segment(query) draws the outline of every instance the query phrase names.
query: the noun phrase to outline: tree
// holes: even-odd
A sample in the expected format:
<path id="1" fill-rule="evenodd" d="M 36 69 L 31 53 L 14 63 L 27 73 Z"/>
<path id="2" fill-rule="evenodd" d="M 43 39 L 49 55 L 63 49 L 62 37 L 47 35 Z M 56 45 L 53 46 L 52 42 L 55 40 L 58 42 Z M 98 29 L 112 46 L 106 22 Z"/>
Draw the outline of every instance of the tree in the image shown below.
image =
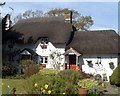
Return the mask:
<path id="1" fill-rule="evenodd" d="M 68 8 L 63 9 L 59 9 L 55 8 L 56 9 L 53 9 L 47 12 L 48 16 L 63 16 L 64 14 L 69 12 L 72 11 L 73 17 L 72 15 L 73 21 L 73 25 L 79 30 L 87 30 L 93 25 L 93 21 L 91 16 L 80 16 L 80 13 L 77 11 L 68 9 Z"/>
<path id="2" fill-rule="evenodd" d="M 81 30 L 87 30 L 93 25 L 93 21 L 91 17 L 92 16 L 81 16 L 83 17 L 79 18 L 77 22 L 75 22 L 75 26 Z"/>
<path id="3" fill-rule="evenodd" d="M 64 16 L 65 13 L 70 13 L 68 12 L 72 11 L 72 19 L 73 21 L 72 22 L 75 27 L 79 30 L 87 30 L 93 25 L 93 21 L 91 16 L 81 16 L 79 12 L 74 10 L 71 10 L 67 8 L 62 9 L 58 8 L 54 8 L 56 9 L 52 9 L 45 13 L 43 11 L 39 10 L 34 11 L 32 10 L 26 10 L 23 14 L 19 14 L 14 18 L 14 22 L 15 24 L 18 20 L 31 18 L 42 17 L 49 16 L 47 17 L 56 16 Z"/>
<path id="4" fill-rule="evenodd" d="M 31 10 L 27 10 L 22 14 L 18 14 L 14 19 L 14 23 L 15 23 L 20 20 L 22 19 L 26 19 L 31 18 L 41 17 L 45 16 L 43 12 L 44 11 L 38 10 L 35 11 Z"/>
<path id="5" fill-rule="evenodd" d="M 50 54 L 49 55 L 51 60 L 52 58 L 52 62 L 51 63 L 54 69 L 60 69 L 61 62 L 63 58 L 62 59 L 62 54 L 57 50 L 53 51 L 52 50 Z"/>

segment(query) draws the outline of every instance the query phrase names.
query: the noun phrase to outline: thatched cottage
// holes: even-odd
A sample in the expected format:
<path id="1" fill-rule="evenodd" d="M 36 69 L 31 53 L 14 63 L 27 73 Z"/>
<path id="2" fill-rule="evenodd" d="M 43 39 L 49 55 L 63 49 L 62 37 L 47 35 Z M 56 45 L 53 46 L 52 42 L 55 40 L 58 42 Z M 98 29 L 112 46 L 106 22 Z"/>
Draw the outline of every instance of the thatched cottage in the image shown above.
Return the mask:
<path id="1" fill-rule="evenodd" d="M 117 66 L 118 62 L 118 52 L 119 54 L 118 47 L 118 41 L 119 35 L 113 30 L 106 30 L 86 31 L 79 31 L 73 26 L 71 20 L 73 19 L 67 19 L 63 17 L 43 17 L 39 18 L 34 18 L 21 20 L 4 32 L 3 41 L 3 50 L 8 52 L 15 53 L 11 55 L 10 54 L 8 60 L 14 64 L 15 66 L 18 65 L 20 60 L 29 59 L 33 60 L 38 64 L 43 64 L 48 68 L 54 68 L 56 67 L 61 68 L 61 66 L 65 65 L 65 69 L 75 69 L 78 64 L 81 70 L 81 71 L 85 71 L 86 73 L 95 74 L 100 74 L 103 79 L 105 80 L 109 80 L 109 77 Z"/>

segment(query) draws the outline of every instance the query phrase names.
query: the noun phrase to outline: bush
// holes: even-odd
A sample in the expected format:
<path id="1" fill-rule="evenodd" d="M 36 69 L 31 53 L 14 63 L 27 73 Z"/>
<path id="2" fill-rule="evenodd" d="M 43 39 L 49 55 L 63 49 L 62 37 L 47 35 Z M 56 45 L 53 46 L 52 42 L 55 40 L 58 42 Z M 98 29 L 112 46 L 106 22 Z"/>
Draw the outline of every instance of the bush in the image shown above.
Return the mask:
<path id="1" fill-rule="evenodd" d="M 77 71 L 75 70 L 64 70 L 58 73 L 58 74 L 60 77 L 68 82 L 71 82 L 73 84 L 77 84 L 78 80 L 79 80 L 83 78 L 81 74 Z"/>
<path id="2" fill-rule="evenodd" d="M 17 70 L 16 69 L 10 62 L 6 62 L 4 61 L 2 65 L 2 77 L 4 78 L 8 76 L 13 76 L 17 74 Z"/>
<path id="3" fill-rule="evenodd" d="M 79 80 L 78 83 L 78 87 L 82 88 L 91 89 L 96 89 L 97 85 L 98 87 L 98 82 L 92 79 L 82 79 L 84 80 Z"/>
<path id="4" fill-rule="evenodd" d="M 76 86 L 77 88 L 77 86 L 71 82 L 69 82 L 69 80 L 62 78 L 61 77 L 58 72 L 59 72 L 58 70 L 54 70 L 50 69 L 47 71 L 47 69 L 44 69 L 42 70 L 38 73 L 31 76 L 30 78 L 26 79 L 24 86 L 25 90 L 30 94 L 47 94 L 50 89 L 52 95 L 53 94 L 77 94 Z M 46 83 L 49 87 L 47 88 L 49 89 L 45 89 L 44 87 Z M 41 87 L 45 92 L 45 93 L 42 92 Z M 68 74 L 68 76 L 67 75 L 66 73 L 67 78 L 68 77 L 71 76 Z M 52 78 L 51 76 L 52 74 Z M 61 74 L 61 71 L 60 72 Z"/>
<path id="5" fill-rule="evenodd" d="M 35 62 L 31 60 L 22 60 L 20 63 L 20 64 L 23 68 L 23 71 L 25 78 L 30 77 L 30 76 L 39 72 L 39 66 L 35 64 Z"/>
<path id="6" fill-rule="evenodd" d="M 56 69 L 49 69 L 43 68 L 45 69 L 40 70 L 40 73 L 44 75 L 52 74 L 50 75 L 55 74 L 56 74 L 60 72 L 60 70 Z"/>
<path id="7" fill-rule="evenodd" d="M 80 73 L 84 79 L 85 79 L 93 77 L 93 75 L 88 73 L 82 72 L 80 72 Z"/>
<path id="8" fill-rule="evenodd" d="M 120 63 L 117 68 L 116 66 L 116 68 L 113 72 L 113 73 L 110 77 L 110 83 L 111 85 L 115 85 L 120 87 L 120 74 L 119 76 L 120 70 Z"/>
<path id="9" fill-rule="evenodd" d="M 43 80 L 45 81 L 41 80 L 37 83 L 34 84 L 33 87 L 34 85 L 33 89 L 33 93 L 36 94 L 49 94 L 48 91 L 50 91 L 52 95 L 53 94 L 76 94 L 77 93 L 76 88 L 76 86 L 69 82 L 68 82 L 60 77 L 61 76 L 56 75 L 51 78 L 51 76 L 50 76 L 46 79 Z M 46 90 L 45 85 L 48 85 L 48 87 Z"/>

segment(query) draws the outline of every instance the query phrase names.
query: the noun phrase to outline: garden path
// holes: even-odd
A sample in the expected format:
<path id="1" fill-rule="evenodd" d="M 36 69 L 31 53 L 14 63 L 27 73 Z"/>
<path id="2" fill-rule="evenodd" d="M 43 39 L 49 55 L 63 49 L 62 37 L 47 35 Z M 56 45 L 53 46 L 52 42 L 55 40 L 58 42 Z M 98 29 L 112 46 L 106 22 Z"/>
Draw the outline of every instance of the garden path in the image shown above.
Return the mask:
<path id="1" fill-rule="evenodd" d="M 109 96 L 113 96 L 115 93 L 115 96 L 120 96 L 120 91 L 119 93 L 120 89 L 120 88 L 116 87 L 117 86 L 110 85 L 110 83 L 108 82 L 104 82 L 106 87 L 105 89 L 104 87 L 104 94 L 106 94 L 108 96 L 109 93 Z M 119 92 L 118 90 L 119 89 Z"/>

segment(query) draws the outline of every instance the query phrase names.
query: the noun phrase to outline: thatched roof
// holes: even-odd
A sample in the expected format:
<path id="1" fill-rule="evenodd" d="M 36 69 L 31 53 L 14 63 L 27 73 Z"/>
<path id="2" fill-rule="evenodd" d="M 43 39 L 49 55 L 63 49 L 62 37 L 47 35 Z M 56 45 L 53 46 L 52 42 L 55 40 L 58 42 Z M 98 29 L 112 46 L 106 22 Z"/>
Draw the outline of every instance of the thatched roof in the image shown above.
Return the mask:
<path id="1" fill-rule="evenodd" d="M 21 20 L 16 23 L 11 29 L 12 32 L 9 33 L 8 37 L 11 37 L 16 39 L 17 38 L 20 40 L 18 41 L 23 40 L 24 43 L 35 43 L 39 38 L 44 37 L 49 37 L 47 38 L 51 41 L 49 42 L 56 43 L 66 43 L 69 38 L 70 34 L 70 33 L 72 30 L 72 25 L 69 23 L 65 22 L 64 18 L 62 17 L 43 17 L 39 18 L 34 18 Z M 16 35 L 17 33 L 18 37 Z M 15 33 L 15 37 L 14 35 Z"/>
<path id="2" fill-rule="evenodd" d="M 71 48 L 72 48 L 78 52 L 84 54 L 104 54 L 102 53 L 106 54 L 113 53 L 118 53 L 118 35 L 115 31 L 111 30 L 100 30 L 96 31 L 77 31 L 74 36 L 72 42 L 68 45 L 66 46 L 66 50 L 70 49 Z"/>

